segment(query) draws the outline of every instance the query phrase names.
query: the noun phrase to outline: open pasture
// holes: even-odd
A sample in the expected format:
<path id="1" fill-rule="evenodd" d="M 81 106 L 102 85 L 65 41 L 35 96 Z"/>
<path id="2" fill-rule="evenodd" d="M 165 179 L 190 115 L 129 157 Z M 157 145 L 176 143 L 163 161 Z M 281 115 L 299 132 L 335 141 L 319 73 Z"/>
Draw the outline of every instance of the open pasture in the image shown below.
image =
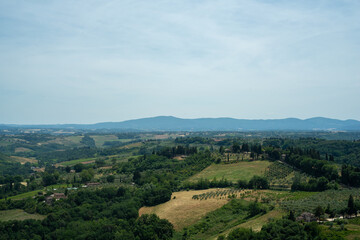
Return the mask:
<path id="1" fill-rule="evenodd" d="M 75 165 L 79 163 L 87 164 L 90 163 L 94 163 L 96 159 L 97 158 L 86 158 L 82 159 L 78 159 L 62 162 L 61 162 L 56 165 L 66 166 L 70 166 Z"/>
<path id="2" fill-rule="evenodd" d="M 34 196 L 38 195 L 38 192 L 42 192 L 42 190 L 35 190 L 33 191 L 32 191 L 24 193 L 9 197 L 6 199 L 18 200 L 30 197 L 34 197 Z M 5 201 L 5 199 L 0 200 L 3 201 Z"/>
<path id="3" fill-rule="evenodd" d="M 73 143 L 74 144 L 80 144 L 80 142 L 83 137 L 82 135 L 77 135 L 73 136 L 69 136 L 64 138 L 65 140 Z"/>
<path id="4" fill-rule="evenodd" d="M 43 220 L 46 216 L 38 214 L 30 214 L 20 209 L 14 209 L 12 210 L 4 210 L 0 211 L 0 221 L 21 220 L 20 221 L 28 219 L 41 220 Z"/>
<path id="5" fill-rule="evenodd" d="M 193 176 L 188 180 L 192 181 L 196 181 L 202 178 L 211 180 L 216 177 L 218 180 L 222 178 L 226 178 L 227 180 L 235 182 L 240 179 L 245 180 L 249 180 L 255 175 L 260 175 L 258 176 L 264 175 L 266 168 L 272 163 L 268 161 L 244 161 L 240 162 L 231 164 L 213 164 L 205 169 L 199 173 Z"/>
<path id="6" fill-rule="evenodd" d="M 265 214 L 258 217 L 253 218 L 248 221 L 247 221 L 225 231 L 221 234 L 219 234 L 224 236 L 228 235 L 232 230 L 239 228 L 250 228 L 254 231 L 258 232 L 261 230 L 262 226 L 269 222 L 272 219 L 279 219 L 286 214 L 285 212 L 278 209 L 275 209 Z M 217 237 L 213 238 L 215 240 L 219 236 L 215 236 Z"/>
<path id="7" fill-rule="evenodd" d="M 143 143 L 141 142 L 136 142 L 138 143 L 134 143 L 128 144 L 124 146 L 119 147 L 119 149 L 130 149 L 139 147 L 143 145 Z"/>
<path id="8" fill-rule="evenodd" d="M 16 150 L 14 151 L 15 153 L 26 152 L 30 152 L 34 151 L 28 148 L 22 147 L 18 147 L 14 149 Z"/>
<path id="9" fill-rule="evenodd" d="M 28 162 L 33 164 L 37 164 L 39 162 L 35 159 L 22 157 L 16 156 L 11 156 L 11 157 L 14 161 L 21 162 L 19 163 L 24 164 Z"/>
<path id="10" fill-rule="evenodd" d="M 132 140 L 122 139 L 121 140 L 115 135 L 91 135 L 90 137 L 94 139 L 96 147 L 103 147 L 104 143 L 107 142 L 123 142 L 130 141 Z"/>

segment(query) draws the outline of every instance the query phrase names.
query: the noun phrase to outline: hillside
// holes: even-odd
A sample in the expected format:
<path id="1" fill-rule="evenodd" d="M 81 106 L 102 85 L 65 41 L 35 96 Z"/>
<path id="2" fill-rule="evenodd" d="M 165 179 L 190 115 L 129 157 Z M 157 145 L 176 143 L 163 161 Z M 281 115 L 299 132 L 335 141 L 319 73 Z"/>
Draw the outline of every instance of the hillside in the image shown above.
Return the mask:
<path id="1" fill-rule="evenodd" d="M 286 130 L 299 131 L 312 131 L 316 130 L 325 131 L 333 130 L 338 131 L 360 131 L 360 121 L 354 120 L 339 120 L 320 117 L 307 119 L 303 120 L 295 118 L 261 120 L 236 119 L 232 118 L 209 118 L 187 119 L 178 118 L 170 116 L 160 116 L 156 117 L 146 118 L 116 122 L 107 122 L 92 124 L 69 124 L 47 125 L 2 125 L 2 128 L 6 127 L 31 128 L 53 128 L 60 129 L 64 128 L 79 129 L 112 129 L 150 131 L 273 131 L 278 130 L 282 131 Z"/>

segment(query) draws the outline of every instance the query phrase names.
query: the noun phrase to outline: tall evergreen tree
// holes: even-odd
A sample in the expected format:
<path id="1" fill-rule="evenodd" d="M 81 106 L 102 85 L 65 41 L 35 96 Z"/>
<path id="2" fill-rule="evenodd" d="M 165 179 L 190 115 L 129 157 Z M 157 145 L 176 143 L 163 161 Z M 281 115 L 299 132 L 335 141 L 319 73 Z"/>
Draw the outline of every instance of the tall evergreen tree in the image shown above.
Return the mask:
<path id="1" fill-rule="evenodd" d="M 351 195 L 350 195 L 348 200 L 348 204 L 347 213 L 350 215 L 352 215 L 356 213 L 356 208 L 354 202 L 353 196 Z"/>

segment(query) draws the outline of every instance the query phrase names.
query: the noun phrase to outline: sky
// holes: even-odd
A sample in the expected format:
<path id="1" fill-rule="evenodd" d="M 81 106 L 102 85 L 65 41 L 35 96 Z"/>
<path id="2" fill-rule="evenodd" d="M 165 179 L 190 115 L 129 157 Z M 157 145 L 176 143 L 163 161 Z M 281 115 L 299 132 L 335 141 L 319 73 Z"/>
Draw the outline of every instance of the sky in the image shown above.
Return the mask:
<path id="1" fill-rule="evenodd" d="M 174 116 L 184 118 L 219 117 L 230 117 L 244 119 L 275 119 L 293 117 L 304 119 L 318 116 L 341 119 L 360 119 L 360 0 L 280 1 L 265 0 L 254 1 L 232 0 L 135 1 L 119 0 L 115 1 L 97 0 L 58 1 L 0 0 L 0 123 L 11 124 L 40 124 L 113 122 L 152 116 Z"/>

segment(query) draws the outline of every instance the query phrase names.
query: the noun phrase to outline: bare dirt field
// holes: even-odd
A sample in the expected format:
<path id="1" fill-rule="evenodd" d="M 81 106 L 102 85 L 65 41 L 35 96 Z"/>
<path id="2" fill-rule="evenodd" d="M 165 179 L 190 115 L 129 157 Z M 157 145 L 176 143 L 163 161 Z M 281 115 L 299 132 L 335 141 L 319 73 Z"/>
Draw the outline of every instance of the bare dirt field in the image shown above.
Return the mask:
<path id="1" fill-rule="evenodd" d="M 178 161 L 184 160 L 186 160 L 184 159 L 188 156 L 184 155 L 178 155 L 180 156 L 176 156 L 172 159 L 180 160 Z"/>
<path id="2" fill-rule="evenodd" d="M 199 220 L 209 212 L 221 207 L 226 204 L 229 200 L 224 198 L 222 199 L 218 199 L 196 200 L 192 199 L 193 195 L 197 195 L 208 192 L 219 190 L 217 189 L 206 189 L 208 190 L 189 191 L 185 191 L 177 192 L 173 193 L 171 200 L 165 203 L 152 207 L 142 207 L 139 211 L 139 215 L 155 213 L 161 218 L 169 220 L 174 226 L 176 230 L 179 230 L 194 223 Z"/>

